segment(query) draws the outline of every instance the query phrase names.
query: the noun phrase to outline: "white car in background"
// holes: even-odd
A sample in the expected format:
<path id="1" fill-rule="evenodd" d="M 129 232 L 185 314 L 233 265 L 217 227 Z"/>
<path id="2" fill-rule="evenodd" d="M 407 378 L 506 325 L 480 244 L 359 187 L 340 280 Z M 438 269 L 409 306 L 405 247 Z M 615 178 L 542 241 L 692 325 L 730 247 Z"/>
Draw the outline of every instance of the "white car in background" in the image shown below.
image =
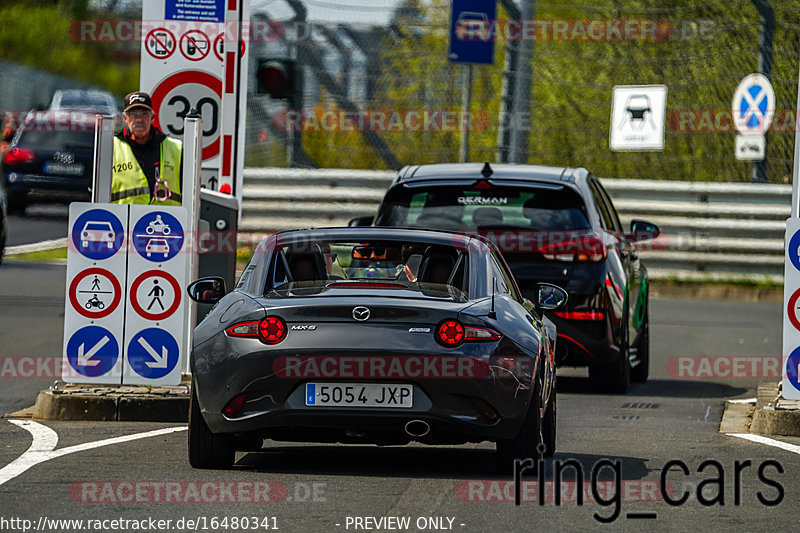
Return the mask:
<path id="1" fill-rule="evenodd" d="M 85 111 L 90 110 L 96 111 L 98 114 L 115 116 L 119 114 L 115 98 L 110 92 L 90 89 L 64 89 L 62 90 L 56 90 L 52 98 L 49 109 L 52 110 L 81 110 Z"/>

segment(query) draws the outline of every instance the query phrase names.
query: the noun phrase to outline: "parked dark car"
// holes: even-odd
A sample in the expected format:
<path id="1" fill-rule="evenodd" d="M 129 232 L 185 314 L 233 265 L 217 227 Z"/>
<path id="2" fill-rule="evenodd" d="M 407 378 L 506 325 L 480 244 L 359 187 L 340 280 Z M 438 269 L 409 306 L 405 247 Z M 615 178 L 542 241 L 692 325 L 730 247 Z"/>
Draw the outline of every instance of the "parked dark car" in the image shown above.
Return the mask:
<path id="1" fill-rule="evenodd" d="M 585 169 L 487 163 L 410 166 L 403 168 L 384 198 L 374 222 L 378 226 L 419 227 L 478 233 L 495 242 L 502 252 L 521 288 L 523 296 L 534 297 L 538 282 L 548 282 L 564 287 L 570 296 L 566 308 L 548 313 L 558 329 L 557 365 L 588 366 L 591 381 L 603 390 L 621 393 L 628 391 L 631 381 L 646 382 L 649 369 L 649 325 L 647 273 L 638 256 L 635 244 L 657 237 L 659 230 L 654 224 L 634 220 L 627 232 L 622 226 L 612 202 L 599 180 Z M 350 225 L 369 224 L 371 217 L 353 220 Z"/>
<path id="2" fill-rule="evenodd" d="M 2 175 L 11 211 L 22 212 L 29 202 L 53 202 L 88 201 L 93 165 L 94 131 L 95 125 L 94 113 L 62 111 L 32 112 L 27 115 L 2 158 Z"/>
<path id="3" fill-rule="evenodd" d="M 523 298 L 498 249 L 479 237 L 442 232 L 385 228 L 337 228 L 276 233 L 261 242 L 233 292 L 223 296 L 223 278 L 205 278 L 188 286 L 194 301 L 217 304 L 195 330 L 191 362 L 193 380 L 189 427 L 189 462 L 196 468 L 232 466 L 235 450 L 260 449 L 263 440 L 397 444 L 415 441 L 432 444 L 496 441 L 499 467 L 508 471 L 516 458 L 537 457 L 537 445 L 543 442 L 545 456 L 553 455 L 556 446 L 555 327 L 540 311 L 561 306 L 568 295 L 561 288 L 540 284 L 537 305 Z"/>

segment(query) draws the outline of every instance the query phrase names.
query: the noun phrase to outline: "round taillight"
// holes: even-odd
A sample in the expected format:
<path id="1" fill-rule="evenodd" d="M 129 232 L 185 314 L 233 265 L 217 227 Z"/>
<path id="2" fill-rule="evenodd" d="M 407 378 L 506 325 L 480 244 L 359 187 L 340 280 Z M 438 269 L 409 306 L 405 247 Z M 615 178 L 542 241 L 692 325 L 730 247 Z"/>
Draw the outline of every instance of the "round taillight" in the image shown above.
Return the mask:
<path id="1" fill-rule="evenodd" d="M 259 326 L 259 339 L 266 344 L 278 344 L 286 337 L 287 329 L 285 322 L 280 317 L 268 317 L 260 321 Z"/>
<path id="2" fill-rule="evenodd" d="M 441 344 L 448 347 L 453 347 L 462 343 L 465 336 L 465 330 L 463 325 L 457 321 L 453 320 L 448 320 L 441 323 L 436 330 L 436 340 Z"/>

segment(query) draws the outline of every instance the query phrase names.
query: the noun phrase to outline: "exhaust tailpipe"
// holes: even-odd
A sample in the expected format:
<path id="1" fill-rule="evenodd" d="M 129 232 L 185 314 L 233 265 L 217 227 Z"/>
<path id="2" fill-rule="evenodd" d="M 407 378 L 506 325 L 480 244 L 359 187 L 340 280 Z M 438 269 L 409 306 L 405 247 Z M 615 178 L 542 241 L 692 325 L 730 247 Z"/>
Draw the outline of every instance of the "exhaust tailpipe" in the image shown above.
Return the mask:
<path id="1" fill-rule="evenodd" d="M 404 429 L 405 433 L 410 436 L 419 438 L 427 435 L 430 433 L 431 429 L 430 425 L 426 422 L 421 420 L 411 420 L 405 424 Z"/>

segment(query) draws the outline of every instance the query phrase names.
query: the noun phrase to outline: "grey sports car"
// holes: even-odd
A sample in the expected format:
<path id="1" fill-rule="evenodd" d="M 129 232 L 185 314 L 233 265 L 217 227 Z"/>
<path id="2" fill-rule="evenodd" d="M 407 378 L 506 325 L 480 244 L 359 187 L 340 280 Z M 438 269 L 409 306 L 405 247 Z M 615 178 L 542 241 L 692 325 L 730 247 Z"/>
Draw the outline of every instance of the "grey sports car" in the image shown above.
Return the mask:
<path id="1" fill-rule="evenodd" d="M 568 296 L 559 286 L 541 284 L 535 304 L 523 298 L 503 258 L 492 243 L 480 237 L 431 230 L 384 228 L 338 228 L 277 233 L 261 242 L 234 290 L 226 295 L 222 278 L 203 278 L 188 286 L 192 300 L 216 304 L 195 331 L 191 363 L 193 379 L 189 427 L 189 461 L 196 468 L 231 467 L 237 450 L 260 450 L 265 438 L 282 441 L 405 444 L 413 440 L 433 445 L 488 441 L 497 442 L 499 468 L 509 469 L 515 459 L 554 454 L 556 437 L 555 328 L 541 311 L 562 306 Z"/>

